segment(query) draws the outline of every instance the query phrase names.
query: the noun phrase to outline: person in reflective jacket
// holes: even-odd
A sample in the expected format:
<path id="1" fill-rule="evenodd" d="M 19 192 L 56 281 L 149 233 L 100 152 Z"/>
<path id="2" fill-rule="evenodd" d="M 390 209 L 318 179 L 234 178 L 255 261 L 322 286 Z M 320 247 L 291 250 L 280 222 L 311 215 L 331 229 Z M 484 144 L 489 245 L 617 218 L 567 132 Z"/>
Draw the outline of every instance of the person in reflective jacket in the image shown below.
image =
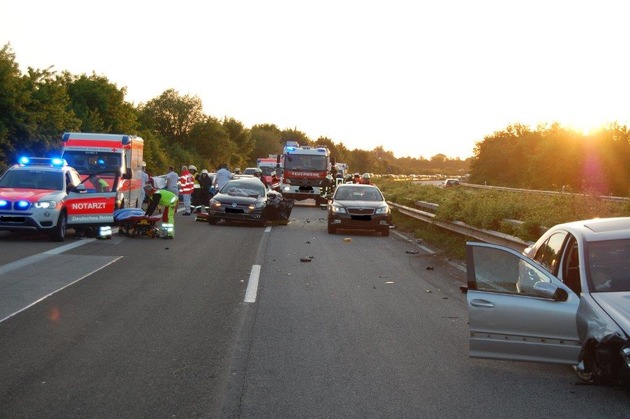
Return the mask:
<path id="1" fill-rule="evenodd" d="M 174 216 L 176 212 L 178 203 L 178 196 L 172 192 L 165 189 L 155 189 L 151 184 L 147 184 L 144 188 L 149 204 L 146 212 L 146 216 L 151 216 L 158 206 L 158 205 L 163 207 L 162 221 L 161 229 L 164 233 L 164 238 L 174 238 L 175 232 L 175 228 L 174 224 L 175 218 Z"/>

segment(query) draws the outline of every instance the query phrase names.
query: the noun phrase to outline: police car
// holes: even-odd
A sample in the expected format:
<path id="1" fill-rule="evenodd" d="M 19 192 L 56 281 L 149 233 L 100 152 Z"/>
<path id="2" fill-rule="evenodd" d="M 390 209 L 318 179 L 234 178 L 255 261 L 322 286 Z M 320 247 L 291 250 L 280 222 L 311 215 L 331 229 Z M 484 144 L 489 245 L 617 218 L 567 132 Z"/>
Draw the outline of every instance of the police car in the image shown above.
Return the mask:
<path id="1" fill-rule="evenodd" d="M 117 179 L 121 174 L 114 172 L 105 172 L 94 174 L 82 181 L 78 172 L 61 159 L 23 157 L 0 177 L 0 230 L 17 232 L 22 231 L 43 232 L 50 235 L 52 241 L 64 241 L 67 228 L 95 231 L 98 238 L 111 238 L 111 227 L 114 222 L 113 213 L 115 208 Z"/>

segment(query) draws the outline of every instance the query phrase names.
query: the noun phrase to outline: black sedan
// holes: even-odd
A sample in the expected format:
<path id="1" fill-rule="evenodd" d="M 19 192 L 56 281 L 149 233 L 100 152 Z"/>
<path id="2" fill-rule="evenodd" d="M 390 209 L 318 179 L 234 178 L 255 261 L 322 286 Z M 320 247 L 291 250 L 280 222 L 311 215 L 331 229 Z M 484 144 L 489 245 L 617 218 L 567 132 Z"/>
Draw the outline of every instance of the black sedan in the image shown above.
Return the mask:
<path id="1" fill-rule="evenodd" d="M 338 229 L 350 229 L 373 230 L 380 232 L 382 236 L 388 236 L 390 225 L 392 221 L 391 211 L 380 190 L 375 185 L 359 184 L 342 184 L 337 186 L 332 198 L 328 204 L 328 234 L 335 234 Z"/>
<path id="2" fill-rule="evenodd" d="M 207 217 L 209 224 L 215 225 L 219 220 L 234 221 L 252 223 L 263 227 L 267 223 L 264 215 L 268 200 L 266 188 L 258 178 L 252 177 L 250 178 L 239 178 L 228 181 L 214 197 L 210 200 Z"/>

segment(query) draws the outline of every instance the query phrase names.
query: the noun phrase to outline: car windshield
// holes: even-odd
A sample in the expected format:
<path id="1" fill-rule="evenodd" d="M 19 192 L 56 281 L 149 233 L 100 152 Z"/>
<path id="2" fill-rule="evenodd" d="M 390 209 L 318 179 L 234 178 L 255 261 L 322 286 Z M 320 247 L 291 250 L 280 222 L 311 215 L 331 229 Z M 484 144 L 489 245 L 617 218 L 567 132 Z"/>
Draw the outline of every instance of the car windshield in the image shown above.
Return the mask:
<path id="1" fill-rule="evenodd" d="M 60 171 L 47 171 L 32 169 L 34 170 L 8 170 L 0 180 L 0 187 L 7 188 L 41 189 L 44 190 L 64 190 L 63 173 Z"/>
<path id="2" fill-rule="evenodd" d="M 243 174 L 247 175 L 251 175 L 255 174 L 258 170 L 257 168 L 246 168 L 243 172 Z"/>
<path id="3" fill-rule="evenodd" d="M 261 183 L 260 187 L 259 187 L 250 183 L 236 182 L 229 182 L 222 188 L 221 193 L 230 195 L 230 196 L 253 197 L 257 197 L 264 196 L 264 187 Z"/>
<path id="4" fill-rule="evenodd" d="M 378 189 L 374 188 L 346 187 L 339 187 L 335 194 L 334 199 L 338 200 L 359 201 L 381 201 L 384 199 Z"/>
<path id="5" fill-rule="evenodd" d="M 587 242 L 586 255 L 588 262 L 588 277 L 590 282 L 589 287 L 593 292 L 611 292 L 630 291 L 630 239 L 620 239 L 615 240 L 592 242 Z"/>

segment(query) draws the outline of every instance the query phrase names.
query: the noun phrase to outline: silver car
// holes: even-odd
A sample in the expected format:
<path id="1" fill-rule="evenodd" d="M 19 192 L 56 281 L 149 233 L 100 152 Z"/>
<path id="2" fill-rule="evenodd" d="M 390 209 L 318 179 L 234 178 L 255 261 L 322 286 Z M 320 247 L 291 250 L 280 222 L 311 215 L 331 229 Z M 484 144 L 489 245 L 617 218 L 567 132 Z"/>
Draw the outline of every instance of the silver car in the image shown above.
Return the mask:
<path id="1" fill-rule="evenodd" d="M 467 303 L 469 318 L 469 353 L 470 357 L 564 364 L 574 366 L 580 378 L 597 383 L 630 386 L 630 217 L 586 220 L 557 225 L 548 230 L 535 244 L 527 248 L 522 254 L 506 247 L 482 243 L 467 243 Z"/>

